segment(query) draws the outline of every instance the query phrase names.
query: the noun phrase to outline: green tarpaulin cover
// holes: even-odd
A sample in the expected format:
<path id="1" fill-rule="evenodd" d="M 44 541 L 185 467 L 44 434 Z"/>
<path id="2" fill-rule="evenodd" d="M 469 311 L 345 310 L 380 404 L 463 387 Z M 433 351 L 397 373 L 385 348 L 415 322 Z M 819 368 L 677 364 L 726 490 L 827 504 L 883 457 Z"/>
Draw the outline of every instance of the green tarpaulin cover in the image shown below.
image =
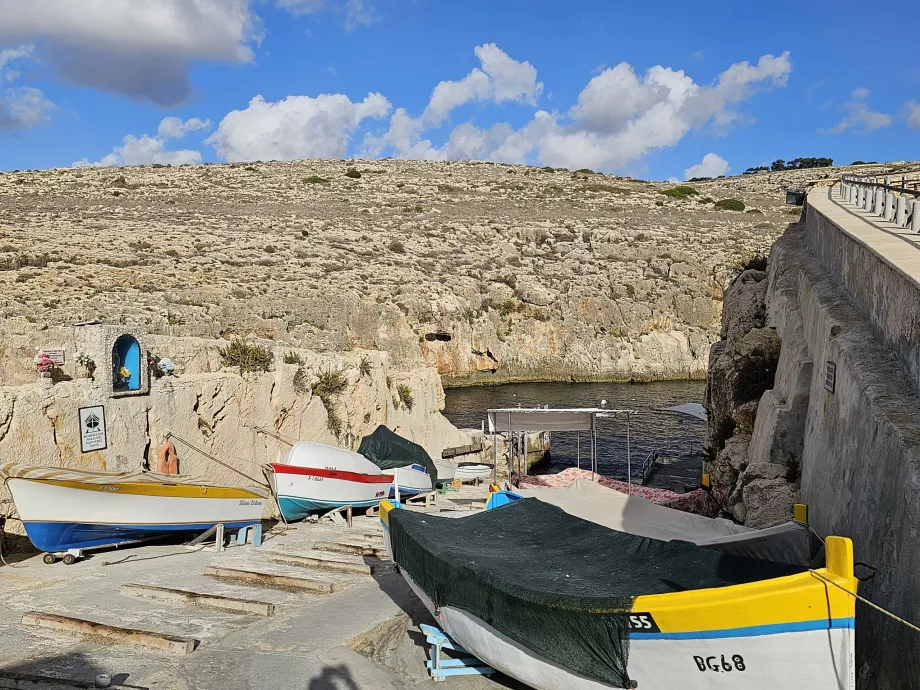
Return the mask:
<path id="1" fill-rule="evenodd" d="M 456 607 L 470 613 L 531 651 L 584 677 L 620 688 L 632 687 L 627 671 L 629 640 L 627 613 L 637 596 L 733 585 L 794 574 L 805 568 L 713 551 L 682 541 L 662 541 L 616 531 L 576 517 L 537 499 L 527 498 L 468 517 L 447 518 L 405 510 L 392 510 L 388 521 L 394 561 L 439 607 Z"/>
<path id="2" fill-rule="evenodd" d="M 381 424 L 373 433 L 363 438 L 359 447 L 358 452 L 383 470 L 394 469 L 415 464 L 425 467 L 432 479 L 432 487 L 436 487 L 437 479 L 437 469 L 433 461 L 423 447 L 400 436 Z"/>

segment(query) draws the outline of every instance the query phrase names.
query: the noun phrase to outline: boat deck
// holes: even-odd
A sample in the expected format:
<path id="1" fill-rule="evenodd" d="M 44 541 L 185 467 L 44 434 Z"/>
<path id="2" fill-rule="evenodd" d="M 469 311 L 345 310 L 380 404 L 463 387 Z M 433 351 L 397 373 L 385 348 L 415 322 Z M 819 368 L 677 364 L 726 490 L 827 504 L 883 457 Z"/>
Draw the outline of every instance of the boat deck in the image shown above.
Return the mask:
<path id="1" fill-rule="evenodd" d="M 299 523 L 267 534 L 262 547 L 232 546 L 222 553 L 165 544 L 97 551 L 72 566 L 43 564 L 40 555 L 8 558 L 13 567 L 0 565 L 0 688 L 20 687 L 9 679 L 17 674 L 49 677 L 49 683 L 27 687 L 91 687 L 96 674 L 112 674 L 114 687 L 165 688 L 172 690 L 246 690 L 254 688 L 405 690 L 426 682 L 424 635 L 412 632 L 416 624 L 430 621 L 391 564 L 377 557 L 382 546 L 379 519 L 356 516 L 352 529 L 343 525 Z M 194 652 L 174 653 L 126 644 L 124 640 L 86 636 L 23 623 L 23 616 L 31 611 L 196 640 Z M 199 607 L 174 592 L 168 600 L 138 597 L 151 591 L 125 585 L 146 585 L 274 604 L 274 615 L 262 616 L 268 607 L 249 604 L 247 614 Z M 466 511 L 485 502 L 487 487 L 466 487 L 441 497 L 425 512 Z M 507 679 L 476 677 L 450 678 L 444 689 L 514 687 Z M 395 651 L 376 650 L 376 641 L 395 629 L 400 643 Z M 204 575 L 212 573 L 260 578 L 243 580 Z M 284 577 L 282 589 L 267 582 L 273 575 Z M 331 559 L 345 566 L 315 567 Z M 358 648 L 380 661 L 380 665 L 351 648 Z M 69 684 L 55 684 L 51 678 L 69 679 Z M 339 545 L 340 551 L 327 551 L 330 543 Z"/>

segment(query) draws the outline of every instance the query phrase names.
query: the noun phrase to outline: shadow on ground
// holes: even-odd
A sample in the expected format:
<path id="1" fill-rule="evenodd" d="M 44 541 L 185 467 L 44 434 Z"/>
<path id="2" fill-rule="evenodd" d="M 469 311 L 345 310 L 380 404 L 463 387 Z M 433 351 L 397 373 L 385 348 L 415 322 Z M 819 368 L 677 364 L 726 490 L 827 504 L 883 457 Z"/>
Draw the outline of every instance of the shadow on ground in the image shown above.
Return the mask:
<path id="1" fill-rule="evenodd" d="M 425 624 L 437 626 L 437 622 L 422 602 L 414 593 L 393 564 L 370 557 L 365 557 L 365 562 L 374 568 L 373 577 L 379 588 L 401 609 L 402 614 L 391 618 L 352 640 L 348 646 L 412 685 L 426 684 L 431 682 L 425 665 L 431 648 L 419 626 Z M 469 690 L 497 690 L 504 687 L 513 690 L 529 690 L 528 686 L 497 672 L 492 676 L 458 676 L 449 678 L 442 686 L 447 690 L 453 687 Z"/>
<path id="2" fill-rule="evenodd" d="M 310 680 L 307 690 L 363 690 L 352 678 L 346 666 L 340 665 L 338 666 L 325 666 L 321 675 Z"/>
<path id="3" fill-rule="evenodd" d="M 71 652 L 62 654 L 35 658 L 15 664 L 0 667 L 0 687 L 25 687 L 46 688 L 49 681 L 55 681 L 54 687 L 95 688 L 95 678 L 102 674 L 108 674 L 111 678 L 111 687 L 132 690 L 150 690 L 145 686 L 130 684 L 130 672 L 116 672 L 112 669 L 103 668 L 80 652 Z M 9 684 L 12 680 L 17 684 Z"/>

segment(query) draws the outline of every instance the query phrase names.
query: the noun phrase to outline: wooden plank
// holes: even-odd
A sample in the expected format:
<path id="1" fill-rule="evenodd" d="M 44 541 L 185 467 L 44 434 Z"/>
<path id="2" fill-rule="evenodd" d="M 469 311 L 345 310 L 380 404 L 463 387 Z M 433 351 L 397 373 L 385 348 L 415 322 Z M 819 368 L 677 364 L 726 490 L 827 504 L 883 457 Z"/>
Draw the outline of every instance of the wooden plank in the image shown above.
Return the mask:
<path id="1" fill-rule="evenodd" d="M 49 677 L 0 671 L 0 690 L 79 690 L 92 689 L 96 687 L 94 681 L 82 681 L 64 678 L 53 678 Z M 124 686 L 114 684 L 110 686 L 113 690 Z"/>
<path id="2" fill-rule="evenodd" d="M 255 583 L 263 586 L 308 591 L 318 593 L 331 593 L 336 591 L 336 584 L 332 581 L 309 578 L 300 576 L 224 567 L 216 567 L 212 566 L 205 568 L 203 575 L 220 578 Z"/>
<path id="3" fill-rule="evenodd" d="M 469 445 L 442 449 L 442 459 L 447 459 L 455 457 L 477 453 L 480 453 L 483 449 L 483 444 L 471 444 Z"/>
<path id="4" fill-rule="evenodd" d="M 153 599 L 163 601 L 181 602 L 200 607 L 242 614 L 250 614 L 264 616 L 274 616 L 275 608 L 274 604 L 260 601 L 201 593 L 192 591 L 139 584 L 123 584 L 120 590 L 121 595 Z"/>
<path id="5" fill-rule="evenodd" d="M 374 571 L 374 567 L 358 560 L 347 560 L 326 555 L 321 552 L 314 554 L 299 554 L 295 555 L 281 554 L 269 554 L 269 561 L 284 565 L 315 568 L 348 573 L 372 575 Z"/>
<path id="6" fill-rule="evenodd" d="M 22 624 L 110 640 L 117 643 L 142 647 L 174 654 L 189 654 L 199 645 L 196 639 L 162 634 L 143 630 L 118 627 L 82 619 L 35 611 L 31 611 L 24 614 L 21 620 Z"/>
<path id="7" fill-rule="evenodd" d="M 375 556 L 382 559 L 388 559 L 385 548 L 365 543 L 342 542 L 328 541 L 319 541 L 313 543 L 313 548 L 317 550 L 356 555 Z"/>

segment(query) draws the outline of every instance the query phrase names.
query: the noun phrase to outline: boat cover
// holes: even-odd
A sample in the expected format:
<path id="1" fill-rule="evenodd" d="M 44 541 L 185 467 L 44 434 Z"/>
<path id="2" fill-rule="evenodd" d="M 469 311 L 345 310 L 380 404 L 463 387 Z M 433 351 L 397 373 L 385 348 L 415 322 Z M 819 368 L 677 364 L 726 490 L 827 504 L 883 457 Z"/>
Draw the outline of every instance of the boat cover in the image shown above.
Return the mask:
<path id="1" fill-rule="evenodd" d="M 618 491 L 587 480 L 578 480 L 563 488 L 518 489 L 517 493 L 558 506 L 570 514 L 615 530 L 661 540 L 685 540 L 697 545 L 751 557 L 798 565 L 819 567 L 822 562 L 820 540 L 814 538 L 806 526 L 792 521 L 766 529 L 752 529 L 725 519 L 705 517 L 655 504 L 640 496 L 624 494 Z"/>
<path id="2" fill-rule="evenodd" d="M 373 433 L 362 438 L 358 453 L 364 456 L 383 470 L 395 469 L 417 464 L 426 468 L 432 480 L 432 488 L 437 484 L 438 471 L 435 463 L 423 447 L 398 435 L 385 426 L 380 425 Z"/>
<path id="3" fill-rule="evenodd" d="M 137 471 L 122 473 L 117 473 L 57 467 L 34 466 L 14 463 L 0 464 L 0 477 L 5 479 L 13 478 L 78 482 L 89 484 L 97 484 L 144 483 L 166 485 L 191 485 L 213 487 L 220 487 L 224 486 L 188 475 L 169 475 L 152 472 Z M 251 485 L 243 487 L 239 487 L 263 498 L 268 498 L 270 494 L 267 487 Z"/>
<path id="4" fill-rule="evenodd" d="M 388 513 L 393 561 L 440 607 L 453 606 L 472 614 L 528 650 L 587 678 L 619 688 L 632 687 L 627 672 L 629 644 L 627 614 L 637 596 L 741 584 L 804 572 L 804 568 L 714 551 L 683 541 L 662 541 L 613 530 L 574 516 L 551 504 L 528 498 L 458 520 L 400 509 Z"/>

